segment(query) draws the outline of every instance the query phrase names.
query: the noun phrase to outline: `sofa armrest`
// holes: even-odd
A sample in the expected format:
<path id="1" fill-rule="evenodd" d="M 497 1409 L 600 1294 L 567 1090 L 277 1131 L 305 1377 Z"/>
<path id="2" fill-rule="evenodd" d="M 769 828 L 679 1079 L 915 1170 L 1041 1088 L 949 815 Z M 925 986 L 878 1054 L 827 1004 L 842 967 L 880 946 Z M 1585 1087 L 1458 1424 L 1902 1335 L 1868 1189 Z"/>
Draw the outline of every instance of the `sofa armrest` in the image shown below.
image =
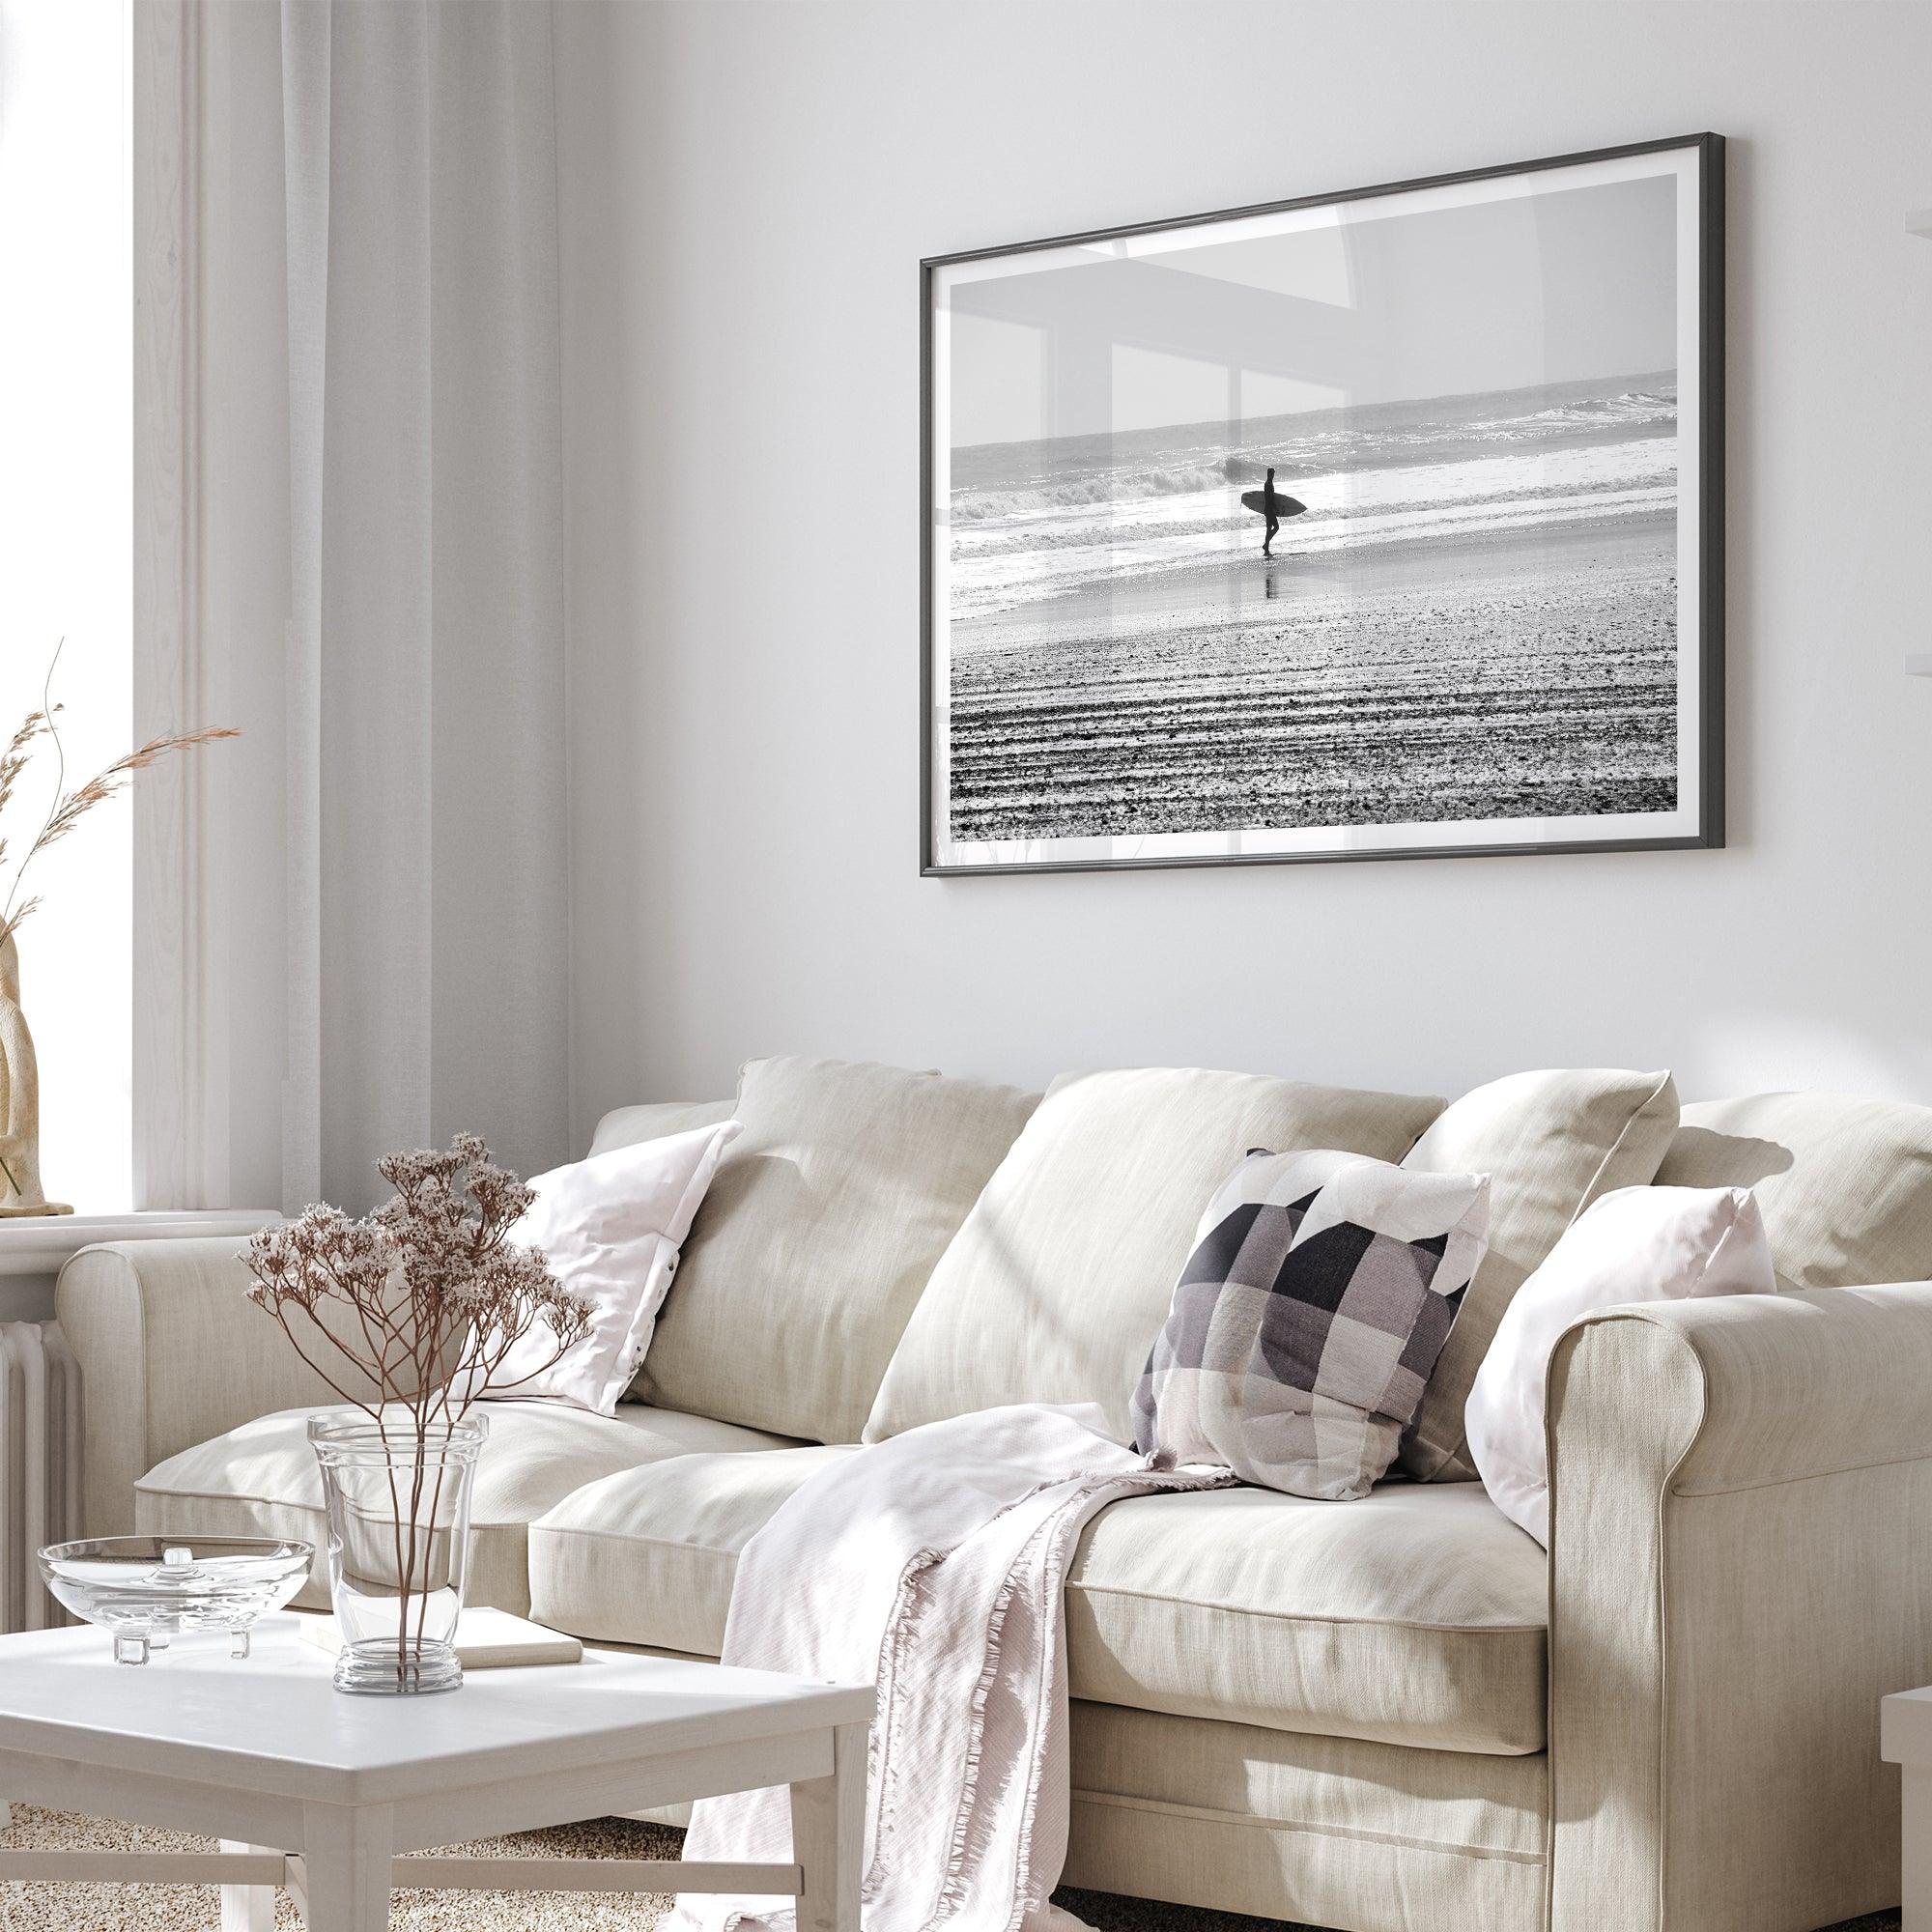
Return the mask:
<path id="1" fill-rule="evenodd" d="M 106 1244 L 80 1250 L 62 1269 L 56 1291 L 56 1315 L 82 1373 L 83 1534 L 101 1535 L 132 1531 L 134 1484 L 159 1461 L 260 1415 L 290 1407 L 339 1401 L 321 1377 L 304 1364 L 276 1321 L 245 1300 L 250 1279 L 237 1236 Z M 362 1392 L 368 1381 L 341 1362 L 343 1386 Z M 332 1350 L 321 1360 L 341 1363 Z"/>
<path id="2" fill-rule="evenodd" d="M 1714 1297 L 1607 1311 L 1566 1331 L 1551 1357 L 1548 1411 L 1550 1482 L 1550 1932 L 1595 1927 L 1800 1932 L 1897 1902 L 1899 1817 L 1896 1771 L 1878 1759 L 1879 1698 L 1932 1676 L 1932 1283 L 1763 1296 Z"/>

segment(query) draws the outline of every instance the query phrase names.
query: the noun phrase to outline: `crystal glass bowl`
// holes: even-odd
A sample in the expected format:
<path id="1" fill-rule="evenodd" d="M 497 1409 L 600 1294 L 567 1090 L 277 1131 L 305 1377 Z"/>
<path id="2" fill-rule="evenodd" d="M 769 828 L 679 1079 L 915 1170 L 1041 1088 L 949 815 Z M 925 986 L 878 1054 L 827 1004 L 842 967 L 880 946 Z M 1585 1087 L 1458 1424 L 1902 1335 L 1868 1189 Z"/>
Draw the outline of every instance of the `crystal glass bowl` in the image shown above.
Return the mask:
<path id="1" fill-rule="evenodd" d="M 52 1596 L 71 1613 L 109 1632 L 118 1662 L 141 1664 L 179 1633 L 222 1630 L 231 1634 L 233 1657 L 247 1657 L 250 1626 L 258 1617 L 280 1608 L 296 1594 L 309 1574 L 315 1551 L 310 1544 L 263 1538 L 208 1538 L 190 1542 L 130 1535 L 49 1545 L 39 1553 L 40 1571 Z"/>

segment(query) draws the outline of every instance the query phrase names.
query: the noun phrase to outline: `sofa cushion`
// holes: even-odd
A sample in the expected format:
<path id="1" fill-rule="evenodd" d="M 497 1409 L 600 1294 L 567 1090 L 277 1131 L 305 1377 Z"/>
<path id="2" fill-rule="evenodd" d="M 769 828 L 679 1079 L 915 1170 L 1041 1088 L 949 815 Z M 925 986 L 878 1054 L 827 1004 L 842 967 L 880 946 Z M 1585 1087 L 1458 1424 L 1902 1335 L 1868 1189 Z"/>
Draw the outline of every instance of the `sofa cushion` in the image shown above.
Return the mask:
<path id="1" fill-rule="evenodd" d="M 746 1065 L 734 1110 L 745 1130 L 727 1151 L 683 1249 L 679 1271 L 633 1392 L 641 1400 L 822 1442 L 856 1441 L 895 1345 L 938 1260 L 1037 1103 L 1037 1096 L 1013 1089 L 879 1065 L 777 1058 Z"/>
<path id="2" fill-rule="evenodd" d="M 1547 1570 L 1543 1550 L 1499 1514 L 1479 1486 L 1390 1483 L 1356 1503 L 1321 1502 L 1251 1488 L 1134 1497 L 1104 1508 L 1084 1533 L 1069 1574 L 1066 1607 L 1071 1696 L 1119 1706 L 1450 1750 L 1513 1753 L 1539 1751 L 1544 1738 Z M 588 1639 L 633 1643 L 713 1657 L 720 1654 L 738 1551 L 780 1504 L 839 1449 L 812 1448 L 746 1458 L 695 1455 L 613 1475 L 569 1495 L 530 1527 L 531 1614 Z"/>
<path id="3" fill-rule="evenodd" d="M 787 1439 L 689 1415 L 623 1404 L 614 1418 L 551 1403 L 500 1401 L 487 1406 L 488 1434 L 478 1463 L 472 1506 L 473 1542 L 468 1602 L 526 1614 L 529 1609 L 526 1528 L 530 1521 L 575 1489 L 616 1471 L 696 1451 L 724 1455 L 788 1447 Z M 280 1411 L 243 1425 L 165 1460 L 141 1479 L 135 1492 L 136 1526 L 141 1534 L 184 1537 L 273 1535 L 312 1542 L 318 1548 L 316 1571 L 298 1603 L 327 1608 L 323 1551 L 326 1526 L 320 1472 L 306 1435 L 307 1419 L 329 1408 L 312 1406 Z"/>
<path id="4" fill-rule="evenodd" d="M 1564 1068 L 1516 1074 L 1476 1089 L 1446 1107 L 1402 1164 L 1433 1172 L 1487 1172 L 1491 1177 L 1489 1243 L 1403 1446 L 1401 1465 L 1417 1478 L 1472 1480 L 1463 1421 L 1464 1406 L 1504 1310 L 1524 1279 L 1542 1263 L 1578 1212 L 1604 1194 L 1653 1180 L 1678 1124 L 1678 1098 L 1668 1072 Z"/>
<path id="5" fill-rule="evenodd" d="M 1337 1149 L 1398 1161 L 1440 1108 L 1439 1100 L 1313 1086 L 1261 1075 L 1195 1069 L 1143 1068 L 1062 1076 L 1053 1085 L 936 1267 L 888 1369 L 865 1436 L 876 1441 L 929 1421 L 1018 1401 L 1099 1403 L 1122 1440 L 1131 1435 L 1130 1399 L 1193 1241 L 1197 1221 L 1216 1187 L 1250 1150 Z"/>
<path id="6" fill-rule="evenodd" d="M 624 1107 L 606 1112 L 597 1124 L 588 1152 L 593 1155 L 705 1126 L 720 1124 L 732 1117 L 732 1100 L 706 1102 L 654 1102 Z"/>
<path id="7" fill-rule="evenodd" d="M 529 1526 L 531 1615 L 590 1640 L 635 1643 L 716 1659 L 721 1653 L 737 1556 L 751 1537 L 808 1478 L 830 1462 L 857 1452 L 853 1445 L 806 1445 L 750 1459 L 696 1454 L 678 1459 L 662 1480 L 633 1481 L 639 1470 L 626 1470 L 576 1489 Z"/>
<path id="8" fill-rule="evenodd" d="M 1656 1179 L 1662 1183 L 1691 1187 L 1746 1186 L 1754 1190 L 1781 1286 L 1787 1290 L 1883 1285 L 1932 1278 L 1932 1109 L 1915 1104 L 1799 1091 L 1689 1105 Z"/>

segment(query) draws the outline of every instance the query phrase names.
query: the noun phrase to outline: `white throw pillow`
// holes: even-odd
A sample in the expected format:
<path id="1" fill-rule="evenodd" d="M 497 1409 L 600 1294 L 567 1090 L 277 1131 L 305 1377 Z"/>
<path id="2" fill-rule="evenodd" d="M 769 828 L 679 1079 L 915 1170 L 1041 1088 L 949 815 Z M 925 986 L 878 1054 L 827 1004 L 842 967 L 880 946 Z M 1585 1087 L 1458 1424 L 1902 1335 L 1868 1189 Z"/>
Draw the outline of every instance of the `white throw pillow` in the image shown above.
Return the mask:
<path id="1" fill-rule="evenodd" d="M 516 1342 L 483 1392 L 485 1399 L 552 1398 L 604 1415 L 612 1415 L 646 1352 L 685 1238 L 726 1146 L 741 1130 L 736 1119 L 654 1140 L 622 1146 L 530 1179 L 538 1198 L 509 1233 L 511 1241 L 543 1251 L 559 1282 L 589 1305 L 588 1332 L 553 1363 L 556 1339 L 547 1321 L 541 1321 Z"/>
<path id="2" fill-rule="evenodd" d="M 1719 1294 L 1777 1292 L 1770 1248 L 1756 1201 L 1747 1189 L 1634 1186 L 1605 1196 L 1577 1218 L 1510 1301 L 1476 1377 L 1464 1416 L 1469 1449 L 1485 1487 L 1502 1512 L 1545 1546 L 1548 1540 L 1548 1461 L 1545 1430 L 1547 1371 L 1555 1343 L 1569 1326 L 1597 1310 L 1621 1305 Z"/>

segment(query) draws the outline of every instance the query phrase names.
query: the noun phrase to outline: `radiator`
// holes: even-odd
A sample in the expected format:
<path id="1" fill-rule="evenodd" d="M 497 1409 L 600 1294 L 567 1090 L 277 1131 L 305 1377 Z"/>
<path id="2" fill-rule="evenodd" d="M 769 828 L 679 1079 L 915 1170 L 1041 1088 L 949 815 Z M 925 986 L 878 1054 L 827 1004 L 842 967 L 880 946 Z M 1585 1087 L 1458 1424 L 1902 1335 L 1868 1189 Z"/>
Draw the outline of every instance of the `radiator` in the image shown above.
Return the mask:
<path id="1" fill-rule="evenodd" d="M 69 1540 L 79 1534 L 81 1434 L 80 1368 L 55 1323 L 0 1322 L 0 1630 L 9 1633 L 64 1625 L 73 1621 L 48 1597 L 38 1571 L 38 1551 L 47 1544 Z"/>

